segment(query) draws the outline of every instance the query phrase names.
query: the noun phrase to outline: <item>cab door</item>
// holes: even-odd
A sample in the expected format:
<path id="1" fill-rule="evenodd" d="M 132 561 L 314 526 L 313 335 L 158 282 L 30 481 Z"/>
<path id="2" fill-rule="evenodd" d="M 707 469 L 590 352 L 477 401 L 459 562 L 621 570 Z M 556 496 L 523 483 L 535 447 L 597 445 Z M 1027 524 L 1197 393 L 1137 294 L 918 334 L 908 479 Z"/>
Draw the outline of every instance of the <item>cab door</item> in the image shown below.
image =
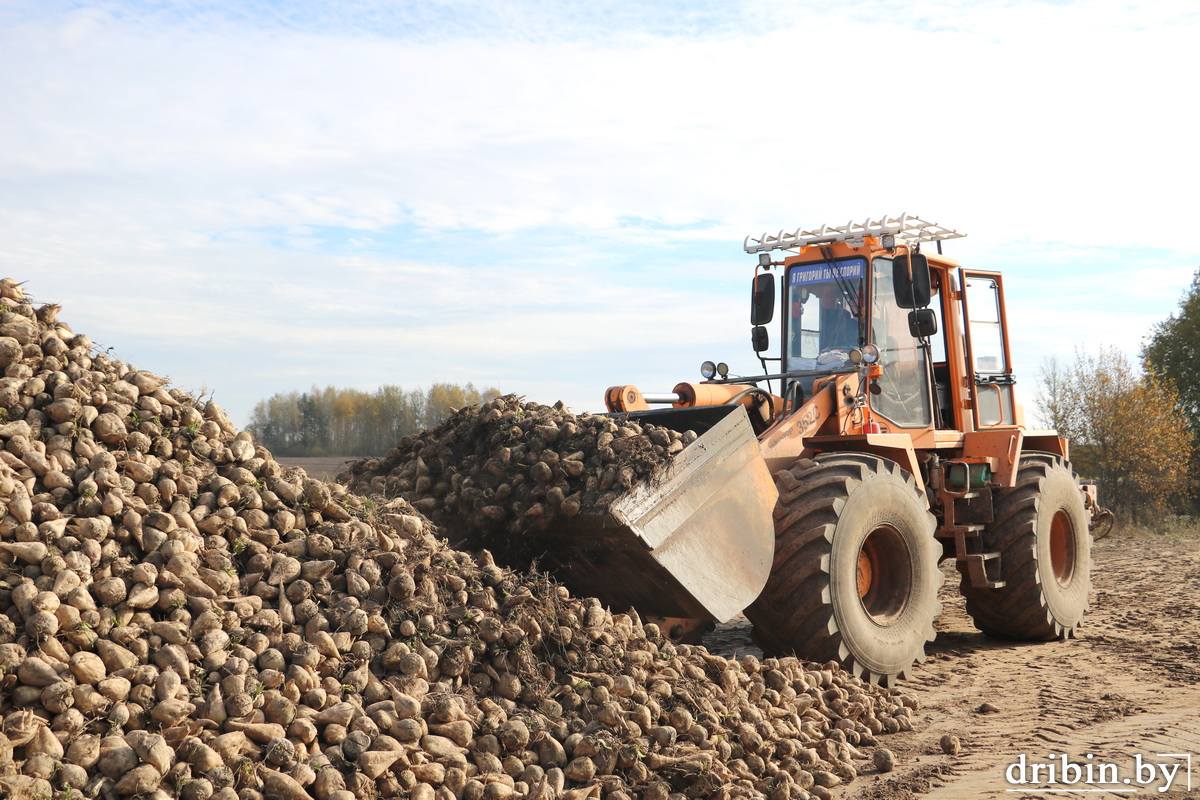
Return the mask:
<path id="1" fill-rule="evenodd" d="M 963 293 L 963 310 L 966 332 L 968 368 L 972 377 L 971 396 L 976 430 L 1016 425 L 1014 388 L 1015 382 L 1007 333 L 1002 279 L 999 273 L 961 269 L 960 276 Z"/>

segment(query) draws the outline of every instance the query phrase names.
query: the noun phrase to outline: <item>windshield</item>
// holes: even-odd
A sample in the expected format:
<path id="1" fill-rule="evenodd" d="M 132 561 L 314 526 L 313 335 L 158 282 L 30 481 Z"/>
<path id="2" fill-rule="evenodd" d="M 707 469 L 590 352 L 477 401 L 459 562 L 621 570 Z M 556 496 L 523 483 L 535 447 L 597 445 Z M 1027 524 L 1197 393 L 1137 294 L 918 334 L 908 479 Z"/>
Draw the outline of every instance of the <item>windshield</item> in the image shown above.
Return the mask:
<path id="1" fill-rule="evenodd" d="M 860 345 L 860 320 L 866 259 L 855 257 L 814 264 L 793 265 L 788 274 L 788 297 L 786 363 L 788 372 L 828 370 L 849 365 L 848 354 L 851 349 Z"/>

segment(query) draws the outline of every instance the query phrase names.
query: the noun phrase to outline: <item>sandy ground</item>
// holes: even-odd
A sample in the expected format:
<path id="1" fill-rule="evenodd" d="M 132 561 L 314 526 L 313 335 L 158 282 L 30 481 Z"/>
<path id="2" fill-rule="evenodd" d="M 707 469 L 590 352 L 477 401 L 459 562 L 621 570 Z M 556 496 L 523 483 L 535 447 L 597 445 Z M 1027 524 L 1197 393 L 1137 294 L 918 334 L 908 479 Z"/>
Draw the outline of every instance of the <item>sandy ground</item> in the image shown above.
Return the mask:
<path id="1" fill-rule="evenodd" d="M 992 641 L 975 629 L 957 592 L 958 576 L 951 563 L 942 566 L 947 576 L 937 640 L 928 647 L 928 658 L 900 688 L 919 701 L 911 732 L 882 736 L 879 744 L 894 751 L 898 768 L 884 775 L 864 761 L 857 780 L 837 790 L 836 796 L 848 800 L 961 800 L 967 798 L 1104 798 L 1155 797 L 1200 799 L 1200 536 L 1115 535 L 1095 544 L 1091 608 L 1076 640 L 1033 644 Z M 703 644 L 722 655 L 762 654 L 750 641 L 748 624 L 734 622 L 707 634 Z M 311 476 L 331 479 L 344 468 L 345 458 L 279 459 L 286 464 L 303 466 Z M 944 754 L 938 742 L 946 734 L 959 737 L 961 749 L 957 755 Z M 1052 764 L 1056 774 L 1032 774 L 1032 764 Z M 1167 792 L 1162 774 L 1177 765 Z"/>
<path id="2" fill-rule="evenodd" d="M 857 780 L 841 789 L 837 797 L 860 800 L 996 798 L 1124 798 L 1133 797 L 1200 798 L 1200 536 L 1114 536 L 1095 544 L 1092 604 L 1077 640 L 1026 645 L 992 640 L 975 630 L 956 591 L 958 575 L 949 564 L 937 640 L 928 648 L 928 659 L 900 689 L 920 700 L 913 731 L 880 737 L 880 744 L 896 752 L 898 768 L 885 776 L 866 764 Z M 709 648 L 725 654 L 755 652 L 745 625 L 721 626 L 705 639 Z M 1013 783 L 1005 777 L 1033 779 L 1031 764 L 1052 762 L 1057 769 L 1052 783 L 1046 770 L 1037 782 Z M 944 754 L 938 742 L 945 733 L 960 737 L 962 750 L 956 757 Z M 1117 765 L 1116 783 L 1100 783 L 1097 764 Z M 1161 769 L 1179 765 L 1168 792 L 1157 791 L 1164 785 Z M 1091 783 L 1086 772 L 1062 771 L 1064 754 L 1068 764 L 1093 767 Z M 1136 757 L 1142 757 L 1143 771 L 1138 775 Z M 1148 781 L 1151 763 L 1159 773 Z M 1026 755 L 1024 774 L 1020 768 L 1020 755 Z M 997 710 L 979 711 L 986 702 Z"/>

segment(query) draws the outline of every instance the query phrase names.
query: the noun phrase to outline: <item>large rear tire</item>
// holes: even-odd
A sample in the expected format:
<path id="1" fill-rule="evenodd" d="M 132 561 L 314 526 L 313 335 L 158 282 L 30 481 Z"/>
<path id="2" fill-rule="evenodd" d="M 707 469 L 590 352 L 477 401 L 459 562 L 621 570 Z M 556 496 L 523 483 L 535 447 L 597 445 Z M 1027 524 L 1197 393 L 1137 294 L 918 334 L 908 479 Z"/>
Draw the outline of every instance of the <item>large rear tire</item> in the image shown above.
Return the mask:
<path id="1" fill-rule="evenodd" d="M 1091 563 L 1091 540 L 1088 516 L 1076 477 L 1062 458 L 1048 454 L 1030 454 L 1021 458 L 1016 486 L 995 495 L 993 521 L 984 532 L 984 548 L 1000 553 L 1000 578 L 1007 585 L 995 589 L 971 587 L 967 574 L 962 576 L 961 591 L 967 602 L 967 610 L 980 630 L 995 638 L 1043 641 L 1074 636 L 1088 605 Z"/>
<path id="2" fill-rule="evenodd" d="M 744 613 L 754 625 L 753 638 L 770 655 L 793 653 L 811 661 L 836 660 L 848 670 L 875 683 L 890 684 L 909 673 L 915 661 L 924 661 L 924 644 L 934 639 L 933 621 L 941 609 L 936 596 L 943 579 L 937 565 L 941 549 L 934 537 L 936 523 L 912 477 L 894 462 L 866 454 L 836 453 L 800 460 L 774 477 L 781 496 L 775 510 L 776 547 L 771 576 L 759 598 Z"/>

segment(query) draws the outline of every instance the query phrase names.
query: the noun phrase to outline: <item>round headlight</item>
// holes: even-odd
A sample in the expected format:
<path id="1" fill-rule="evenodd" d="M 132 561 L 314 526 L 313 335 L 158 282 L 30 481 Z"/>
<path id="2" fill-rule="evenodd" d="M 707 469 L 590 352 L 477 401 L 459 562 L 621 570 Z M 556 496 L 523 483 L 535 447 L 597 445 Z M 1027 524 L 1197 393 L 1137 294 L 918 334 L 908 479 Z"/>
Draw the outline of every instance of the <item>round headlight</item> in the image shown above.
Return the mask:
<path id="1" fill-rule="evenodd" d="M 721 362 L 716 365 L 717 374 L 723 379 L 727 377 L 729 372 L 729 367 L 725 362 Z"/>
<path id="2" fill-rule="evenodd" d="M 862 349 L 862 359 L 865 363 L 870 364 L 876 363 L 879 360 L 880 354 L 878 347 L 873 344 L 865 344 Z"/>
<path id="3" fill-rule="evenodd" d="M 713 361 L 704 361 L 701 366 L 700 370 L 702 375 L 705 379 L 712 379 L 716 374 L 717 368 Z"/>

